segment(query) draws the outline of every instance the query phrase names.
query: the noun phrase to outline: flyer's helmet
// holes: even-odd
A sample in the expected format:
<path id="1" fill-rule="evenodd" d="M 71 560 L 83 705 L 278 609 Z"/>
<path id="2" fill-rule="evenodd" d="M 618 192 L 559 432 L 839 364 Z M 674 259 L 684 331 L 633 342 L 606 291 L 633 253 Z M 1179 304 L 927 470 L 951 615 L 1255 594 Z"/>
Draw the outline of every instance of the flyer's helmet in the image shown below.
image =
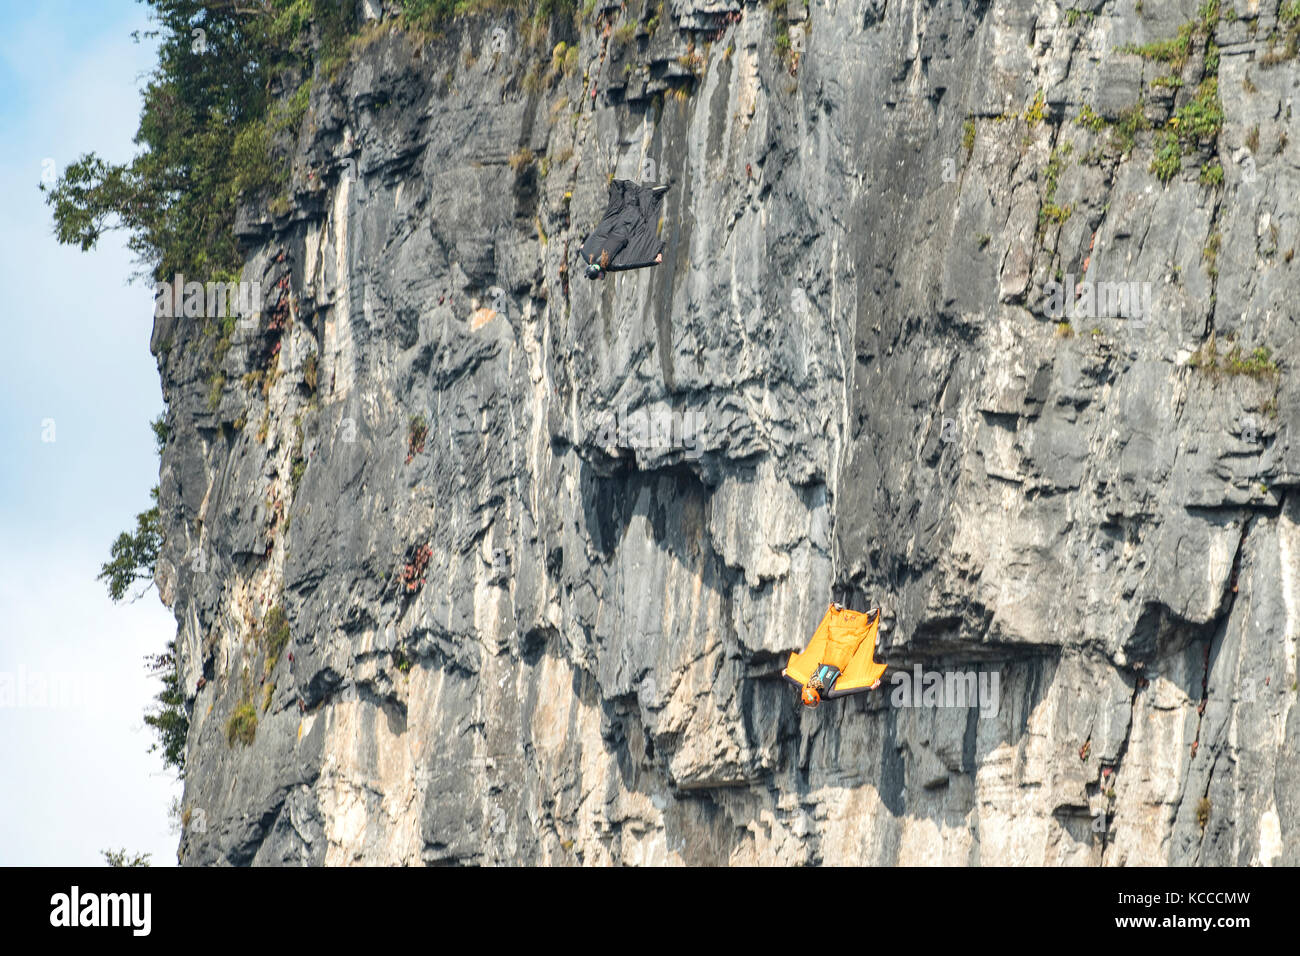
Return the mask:
<path id="1" fill-rule="evenodd" d="M 808 707 L 813 708 L 817 707 L 821 700 L 818 689 L 810 682 L 803 686 L 801 697 L 802 704 Z"/>

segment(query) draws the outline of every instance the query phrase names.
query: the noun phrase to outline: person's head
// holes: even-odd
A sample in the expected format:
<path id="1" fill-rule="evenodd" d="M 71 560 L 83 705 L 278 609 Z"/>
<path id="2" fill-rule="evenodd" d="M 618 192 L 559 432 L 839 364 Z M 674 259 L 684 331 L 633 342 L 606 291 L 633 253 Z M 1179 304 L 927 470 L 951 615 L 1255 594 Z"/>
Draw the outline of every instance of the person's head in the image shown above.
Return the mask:
<path id="1" fill-rule="evenodd" d="M 593 280 L 599 279 L 603 276 L 604 271 L 599 263 L 590 263 L 586 269 L 586 275 L 588 279 Z"/>
<path id="2" fill-rule="evenodd" d="M 816 708 L 819 704 L 821 700 L 819 689 L 815 681 L 809 681 L 803 687 L 801 695 L 801 701 L 803 705 L 812 708 Z"/>

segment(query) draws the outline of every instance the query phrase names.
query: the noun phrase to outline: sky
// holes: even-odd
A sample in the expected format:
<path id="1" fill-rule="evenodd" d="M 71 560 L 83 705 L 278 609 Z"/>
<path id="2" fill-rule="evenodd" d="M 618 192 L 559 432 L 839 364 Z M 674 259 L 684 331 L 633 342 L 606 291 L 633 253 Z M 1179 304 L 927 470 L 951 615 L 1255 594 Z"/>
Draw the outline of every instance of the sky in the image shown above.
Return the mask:
<path id="1" fill-rule="evenodd" d="M 147 7 L 133 0 L 0 0 L 0 287 L 6 291 L 0 349 L 0 689 L 7 679 L 12 695 L 0 694 L 0 865 L 101 865 L 105 848 L 152 854 L 152 865 L 175 865 L 176 836 L 168 811 L 181 786 L 156 753 L 148 753 L 155 736 L 142 720 L 160 686 L 146 671 L 144 655 L 161 652 L 175 633 L 175 621 L 151 588 L 136 602 L 113 605 L 97 575 L 117 533 L 134 527 L 135 514 L 150 507 L 149 489 L 158 482 L 158 461 L 149 424 L 163 409 L 158 373 L 148 347 L 152 321 L 152 288 L 133 276 L 140 271 L 120 233 L 109 233 L 91 253 L 57 245 L 39 186 L 44 169 L 59 171 L 87 151 L 119 163 L 133 157 L 143 82 L 155 59 L 151 41 L 134 42 L 130 33 L 148 27 Z M 40 683 L 63 689 L 61 699 L 40 699 Z"/>

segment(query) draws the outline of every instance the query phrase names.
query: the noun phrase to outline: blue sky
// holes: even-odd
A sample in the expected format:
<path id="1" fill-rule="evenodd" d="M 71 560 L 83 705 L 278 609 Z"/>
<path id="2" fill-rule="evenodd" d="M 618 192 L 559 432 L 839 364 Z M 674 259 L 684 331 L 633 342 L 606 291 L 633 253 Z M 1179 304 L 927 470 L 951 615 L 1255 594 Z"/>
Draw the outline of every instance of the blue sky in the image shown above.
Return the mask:
<path id="1" fill-rule="evenodd" d="M 163 409 L 155 362 L 147 349 L 152 321 L 152 288 L 128 279 L 139 270 L 118 233 L 109 234 L 92 253 L 57 245 L 38 184 L 47 160 L 59 171 L 86 151 L 120 162 L 133 156 L 143 78 L 153 64 L 152 43 L 132 41 L 131 32 L 148 26 L 146 6 L 129 0 L 19 2 L 0 0 L 0 274 L 6 294 L 0 362 L 0 679 L 46 678 L 80 690 L 54 707 L 21 700 L 0 709 L 0 864 L 100 864 L 100 850 L 111 847 L 153 853 L 153 865 L 174 865 L 176 841 L 167 811 L 180 786 L 149 748 L 154 736 L 141 720 L 159 686 L 144 670 L 144 655 L 161 651 L 175 632 L 174 620 L 152 589 L 133 604 L 113 605 L 96 575 L 116 534 L 133 526 L 135 514 L 146 508 L 159 469 L 149 422 Z"/>

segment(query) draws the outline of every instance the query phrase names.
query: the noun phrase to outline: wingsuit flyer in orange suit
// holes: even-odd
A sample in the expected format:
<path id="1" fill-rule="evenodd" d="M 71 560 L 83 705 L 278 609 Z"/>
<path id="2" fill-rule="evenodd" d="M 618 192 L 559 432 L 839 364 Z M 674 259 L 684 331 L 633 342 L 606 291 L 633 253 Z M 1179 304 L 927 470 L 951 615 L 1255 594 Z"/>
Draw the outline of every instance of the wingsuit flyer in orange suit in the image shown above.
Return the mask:
<path id="1" fill-rule="evenodd" d="M 782 675 L 801 686 L 801 701 L 807 706 L 816 707 L 823 698 L 829 699 L 877 688 L 887 665 L 874 660 L 881 610 L 877 608 L 867 612 L 856 612 L 832 602 L 803 653 L 792 654 Z"/>

